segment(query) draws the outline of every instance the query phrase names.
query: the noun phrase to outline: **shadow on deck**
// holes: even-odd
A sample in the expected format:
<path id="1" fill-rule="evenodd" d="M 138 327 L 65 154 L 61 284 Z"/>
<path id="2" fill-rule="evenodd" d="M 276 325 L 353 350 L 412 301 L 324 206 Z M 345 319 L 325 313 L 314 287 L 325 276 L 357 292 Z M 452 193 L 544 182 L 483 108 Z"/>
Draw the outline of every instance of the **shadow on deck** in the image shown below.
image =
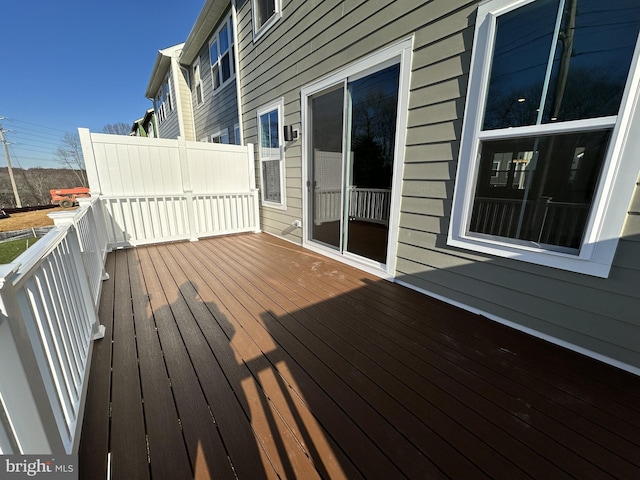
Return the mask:
<path id="1" fill-rule="evenodd" d="M 109 467 L 113 479 L 262 478 L 381 478 L 640 478 L 640 378 L 536 339 L 264 234 L 252 234 L 116 251 L 108 256 L 107 267 L 111 277 L 104 286 L 99 318 L 107 328 L 106 337 L 95 345 L 80 451 L 80 478 L 103 479 Z"/>

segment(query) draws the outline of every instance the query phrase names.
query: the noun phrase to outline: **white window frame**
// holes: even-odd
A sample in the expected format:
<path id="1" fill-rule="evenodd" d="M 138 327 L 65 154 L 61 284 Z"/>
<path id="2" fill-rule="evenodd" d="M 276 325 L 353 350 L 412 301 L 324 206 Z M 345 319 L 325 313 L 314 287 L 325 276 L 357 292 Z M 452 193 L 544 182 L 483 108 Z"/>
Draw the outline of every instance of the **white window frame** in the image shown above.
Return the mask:
<path id="1" fill-rule="evenodd" d="M 220 25 L 214 34 L 210 38 L 208 44 L 208 48 L 210 60 L 210 67 L 212 87 L 214 95 L 223 89 L 227 85 L 233 82 L 235 78 L 235 41 L 234 28 L 231 14 L 229 14 Z M 229 61 L 230 75 L 228 79 L 223 80 L 222 75 L 221 60 L 228 51 L 229 55 Z M 227 27 L 228 49 L 223 52 L 220 51 L 220 35 L 225 26 Z M 215 68 L 218 67 L 217 71 L 220 76 L 220 83 L 216 88 L 216 79 Z M 214 62 L 212 47 L 216 42 L 216 57 Z"/>
<path id="2" fill-rule="evenodd" d="M 482 132 L 483 109 L 488 89 L 490 59 L 493 54 L 493 42 L 496 30 L 496 20 L 498 16 L 528 4 L 535 0 L 489 0 L 479 5 L 478 11 L 467 98 L 448 238 L 448 245 L 496 256 L 510 258 L 569 271 L 607 278 L 622 230 L 640 168 L 640 156 L 636 153 L 640 147 L 640 136 L 630 133 L 640 131 L 640 110 L 637 106 L 640 99 L 640 43 L 637 43 L 629 73 L 628 80 L 618 116 L 524 127 L 517 127 L 521 136 L 549 133 L 561 133 L 613 127 L 611 142 L 604 161 L 603 169 L 597 189 L 594 194 L 592 211 L 585 232 L 583 243 L 577 254 L 549 250 L 535 245 L 521 245 L 498 239 L 487 239 L 469 235 L 467 231 L 470 220 L 479 163 L 480 140 L 505 138 L 504 130 Z"/>
<path id="3" fill-rule="evenodd" d="M 215 133 L 210 136 L 211 142 L 212 143 L 225 144 L 229 144 L 230 142 L 229 133 L 227 128 L 224 129 L 219 131 Z"/>
<path id="4" fill-rule="evenodd" d="M 198 107 L 204 103 L 204 98 L 203 93 L 201 73 L 201 64 L 199 56 L 195 62 L 193 66 L 193 76 L 194 92 L 196 107 Z M 198 101 L 198 91 L 200 94 L 200 98 Z"/>
<path id="5" fill-rule="evenodd" d="M 240 131 L 240 127 L 238 123 L 237 122 L 234 126 L 234 140 L 236 145 L 241 145 Z"/>
<path id="6" fill-rule="evenodd" d="M 171 75 L 167 75 L 165 79 L 162 83 L 155 99 L 156 107 L 156 116 L 158 120 L 158 125 L 164 123 L 173 111 L 174 107 L 172 89 Z"/>
<path id="7" fill-rule="evenodd" d="M 260 163 L 261 201 L 263 206 L 286 210 L 285 171 L 285 161 L 283 136 L 284 114 L 284 99 L 282 98 L 277 101 L 266 105 L 257 110 L 257 131 L 258 139 L 257 146 Z M 277 109 L 278 127 L 277 126 L 279 144 L 276 154 L 266 155 L 262 149 L 262 141 L 260 125 L 260 117 Z M 279 161 L 280 183 L 280 202 L 274 202 L 265 198 L 265 180 L 263 170 L 263 164 L 268 161 Z"/>
<path id="8" fill-rule="evenodd" d="M 265 23 L 258 27 L 257 22 L 257 14 L 258 9 L 255 3 L 260 0 L 252 0 L 251 10 L 252 14 L 253 36 L 254 43 L 256 41 L 266 33 L 282 16 L 282 4 L 281 0 L 274 0 L 275 12 Z"/>

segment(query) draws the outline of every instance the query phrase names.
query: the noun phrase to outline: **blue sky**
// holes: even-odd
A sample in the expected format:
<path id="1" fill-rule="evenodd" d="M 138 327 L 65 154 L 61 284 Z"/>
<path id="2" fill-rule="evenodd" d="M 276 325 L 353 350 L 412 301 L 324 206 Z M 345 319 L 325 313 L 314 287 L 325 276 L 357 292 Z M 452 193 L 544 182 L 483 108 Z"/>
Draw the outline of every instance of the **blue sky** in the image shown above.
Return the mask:
<path id="1" fill-rule="evenodd" d="M 144 95 L 158 50 L 180 43 L 185 41 L 203 5 L 205 0 L 154 0 L 150 2 L 133 2 L 120 0 L 14 0 L 3 2 L 0 18 L 0 118 L 8 141 L 12 142 L 10 153 L 14 167 L 60 167 L 52 157 L 64 132 L 76 132 L 78 127 L 85 127 L 100 133 L 104 125 L 121 122 L 130 124 L 153 105 Z M 6 164 L 0 148 L 0 167 Z"/>

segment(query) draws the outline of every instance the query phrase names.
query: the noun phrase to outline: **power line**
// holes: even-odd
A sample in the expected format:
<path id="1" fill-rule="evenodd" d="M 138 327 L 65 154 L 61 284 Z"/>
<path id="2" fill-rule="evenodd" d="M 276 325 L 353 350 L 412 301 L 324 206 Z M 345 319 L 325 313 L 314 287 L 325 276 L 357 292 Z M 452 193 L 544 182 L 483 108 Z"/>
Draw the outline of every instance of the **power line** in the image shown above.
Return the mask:
<path id="1" fill-rule="evenodd" d="M 63 133 L 67 133 L 66 131 L 59 129 L 55 128 L 28 122 L 14 118 L 9 117 L 5 117 L 1 115 L 0 114 L 0 118 L 1 118 L 10 122 L 16 122 L 33 126 L 49 130 L 58 131 Z"/>

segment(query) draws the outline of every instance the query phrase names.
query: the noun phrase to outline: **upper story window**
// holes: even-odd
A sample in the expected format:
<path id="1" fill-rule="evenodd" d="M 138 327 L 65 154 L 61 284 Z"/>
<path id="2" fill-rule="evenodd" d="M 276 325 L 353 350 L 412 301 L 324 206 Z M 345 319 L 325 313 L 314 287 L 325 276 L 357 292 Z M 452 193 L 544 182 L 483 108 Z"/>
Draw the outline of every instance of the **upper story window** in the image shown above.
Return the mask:
<path id="1" fill-rule="evenodd" d="M 640 4 L 635 0 L 612 0 L 604 4 L 599 0 L 491 0 L 479 6 L 472 64 L 449 238 L 450 244 L 570 270 L 602 276 L 611 264 L 603 268 L 603 235 L 619 237 L 621 225 L 606 234 L 603 229 L 610 209 L 627 207 L 623 199 L 611 203 L 613 174 L 626 159 L 623 154 L 627 131 L 636 114 L 633 101 L 638 92 L 637 83 L 628 81 L 637 71 L 636 48 L 640 26 Z"/>
<path id="2" fill-rule="evenodd" d="M 170 113 L 173 111 L 174 107 L 171 89 L 171 77 L 167 76 L 160 89 L 155 99 L 155 103 L 156 117 L 159 124 L 163 123 Z"/>
<path id="3" fill-rule="evenodd" d="M 281 17 L 281 0 L 252 0 L 253 29 L 254 39 L 259 38 L 274 23 Z"/>
<path id="4" fill-rule="evenodd" d="M 199 105 L 203 103 L 203 95 L 201 78 L 200 63 L 200 59 L 198 58 L 193 68 L 193 87 L 196 101 L 196 105 Z"/>
<path id="5" fill-rule="evenodd" d="M 235 73 L 234 68 L 234 41 L 232 17 L 228 16 L 213 36 L 209 45 L 212 79 L 214 91 L 223 86 L 233 78 Z"/>

